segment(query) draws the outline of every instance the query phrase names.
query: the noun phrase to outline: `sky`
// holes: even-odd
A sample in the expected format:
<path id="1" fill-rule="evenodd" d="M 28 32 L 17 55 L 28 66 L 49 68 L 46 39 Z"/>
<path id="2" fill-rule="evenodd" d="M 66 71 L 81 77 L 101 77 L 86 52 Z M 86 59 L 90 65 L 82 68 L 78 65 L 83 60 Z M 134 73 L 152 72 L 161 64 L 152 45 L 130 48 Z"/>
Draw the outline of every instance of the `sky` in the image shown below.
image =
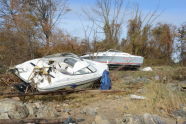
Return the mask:
<path id="1" fill-rule="evenodd" d="M 129 0 L 125 3 L 127 3 L 127 18 L 125 18 L 124 24 L 121 37 L 126 37 L 127 29 L 126 30 L 128 20 L 131 16 L 131 11 L 137 3 L 139 7 L 144 15 L 157 9 L 157 14 L 161 14 L 160 15 L 156 20 L 154 23 L 154 25 L 158 23 L 158 22 L 172 24 L 178 26 L 179 26 L 185 22 L 186 22 L 186 0 Z M 91 27 L 92 23 L 91 22 L 85 15 L 82 10 L 90 10 L 90 9 L 95 7 L 96 0 L 69 0 L 68 4 L 71 11 L 66 14 L 62 19 L 62 20 L 58 26 L 59 28 L 75 37 L 83 38 L 85 37 L 84 32 L 84 31 L 87 27 Z M 92 14 L 91 11 L 90 14 Z"/>

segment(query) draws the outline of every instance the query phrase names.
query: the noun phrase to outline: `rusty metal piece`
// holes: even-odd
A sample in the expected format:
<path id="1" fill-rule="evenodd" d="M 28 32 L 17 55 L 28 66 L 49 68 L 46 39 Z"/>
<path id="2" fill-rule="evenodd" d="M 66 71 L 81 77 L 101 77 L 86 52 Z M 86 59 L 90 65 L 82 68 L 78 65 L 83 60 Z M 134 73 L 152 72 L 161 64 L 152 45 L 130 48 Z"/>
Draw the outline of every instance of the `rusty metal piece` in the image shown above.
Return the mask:
<path id="1" fill-rule="evenodd" d="M 31 124 L 60 124 L 61 123 L 62 124 L 63 123 L 65 119 L 1 119 L 0 122 L 0 124 L 26 124 L 30 123 Z"/>
<path id="2" fill-rule="evenodd" d="M 79 89 L 81 90 L 59 90 L 57 91 L 43 92 L 27 93 L 0 93 L 1 96 L 6 97 L 21 97 L 30 96 L 45 95 L 64 95 L 72 93 L 84 93 L 82 92 L 89 93 L 116 93 L 127 92 L 123 90 L 85 90 L 81 89 L 83 90 Z"/>

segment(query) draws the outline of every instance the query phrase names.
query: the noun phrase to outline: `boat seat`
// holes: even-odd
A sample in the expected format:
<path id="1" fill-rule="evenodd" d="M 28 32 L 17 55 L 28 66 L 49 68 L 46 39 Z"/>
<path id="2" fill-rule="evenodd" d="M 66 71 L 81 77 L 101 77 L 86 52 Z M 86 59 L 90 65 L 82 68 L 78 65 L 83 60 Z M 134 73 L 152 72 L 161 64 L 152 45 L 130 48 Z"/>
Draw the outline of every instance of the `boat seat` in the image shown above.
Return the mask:
<path id="1" fill-rule="evenodd" d="M 68 66 L 68 64 L 62 62 L 58 62 L 58 64 L 57 62 L 55 66 L 56 68 L 56 69 L 60 71 L 60 72 L 66 70 L 66 69 Z"/>
<path id="2" fill-rule="evenodd" d="M 69 66 L 68 67 L 67 65 L 66 70 L 69 74 L 74 74 L 73 68 Z"/>

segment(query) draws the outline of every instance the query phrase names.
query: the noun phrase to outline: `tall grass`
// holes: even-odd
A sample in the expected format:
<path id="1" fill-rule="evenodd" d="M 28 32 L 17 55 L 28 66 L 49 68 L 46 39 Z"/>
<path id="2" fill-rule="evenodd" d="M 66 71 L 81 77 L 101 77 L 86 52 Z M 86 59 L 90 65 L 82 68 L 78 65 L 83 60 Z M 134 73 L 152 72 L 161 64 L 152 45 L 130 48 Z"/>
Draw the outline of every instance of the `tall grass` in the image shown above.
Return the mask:
<path id="1" fill-rule="evenodd" d="M 183 93 L 185 92 L 178 91 L 174 91 L 167 89 L 167 85 L 166 84 L 153 81 L 154 82 L 149 83 L 144 86 L 144 90 L 145 90 L 143 94 L 139 94 L 144 96 L 147 98 L 144 100 L 130 100 L 126 101 L 125 106 L 127 106 L 128 110 L 124 109 L 124 112 L 136 114 L 140 114 L 147 113 L 157 114 L 163 116 L 168 116 L 170 117 L 172 112 L 180 107 L 180 105 L 185 104 L 186 104 L 186 94 Z"/>

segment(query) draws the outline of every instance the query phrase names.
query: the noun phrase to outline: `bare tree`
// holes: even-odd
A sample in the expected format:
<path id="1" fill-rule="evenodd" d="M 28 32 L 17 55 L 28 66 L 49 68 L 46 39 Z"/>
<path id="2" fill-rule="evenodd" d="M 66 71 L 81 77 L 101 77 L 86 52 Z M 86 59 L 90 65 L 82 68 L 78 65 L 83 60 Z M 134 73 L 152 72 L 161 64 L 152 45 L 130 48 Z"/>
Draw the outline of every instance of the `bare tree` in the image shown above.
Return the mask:
<path id="1" fill-rule="evenodd" d="M 140 11 L 139 6 L 138 4 L 134 10 L 134 16 L 133 18 L 129 20 L 128 26 L 127 39 L 126 43 L 129 44 L 131 50 L 129 51 L 133 54 L 138 54 L 144 56 L 147 54 L 146 48 L 150 39 L 149 39 L 151 28 L 151 27 L 153 23 L 159 16 L 159 14 L 157 14 L 157 9 L 152 12 L 150 12 L 145 15 L 143 15 L 141 9 Z"/>
<path id="2" fill-rule="evenodd" d="M 34 58 L 37 51 L 38 46 L 42 43 L 48 47 L 49 47 L 51 41 L 50 38 L 52 36 L 52 32 L 56 24 L 56 23 L 60 22 L 62 16 L 69 10 L 67 7 L 67 0 L 60 1 L 58 0 L 0 0 L 0 21 L 2 25 L 0 26 L 3 32 L 7 32 L 7 34 L 11 35 L 11 38 L 6 37 L 5 36 L 6 40 L 0 40 L 5 47 L 9 48 L 8 44 L 15 47 L 11 48 L 12 53 L 17 54 L 17 55 L 15 55 L 10 59 L 15 59 L 15 61 L 18 60 L 18 56 L 20 61 L 22 57 L 22 60 Z M 20 52 L 17 50 L 19 50 L 26 55 L 22 56 L 18 55 Z M 19 44 L 23 43 L 24 48 L 20 45 Z M 15 35 L 19 33 L 19 38 Z M 48 50 L 47 48 L 46 53 Z"/>
<path id="3" fill-rule="evenodd" d="M 156 57 L 163 58 L 164 58 L 164 62 L 171 62 L 171 58 L 173 50 L 173 44 L 175 36 L 175 27 L 172 25 L 167 24 L 163 24 L 159 23 L 157 26 L 152 29 L 152 35 L 153 39 L 152 39 L 155 44 L 154 47 L 156 49 L 156 53 L 158 56 Z M 159 56 L 158 54 L 159 52 Z"/>
<path id="4" fill-rule="evenodd" d="M 119 41 L 121 29 L 123 21 L 123 17 L 124 11 L 123 12 L 124 6 L 124 0 L 97 0 L 95 9 L 94 7 L 91 11 L 93 14 L 94 15 L 90 15 L 89 12 L 84 10 L 84 12 L 88 17 L 91 21 L 95 23 L 95 27 L 96 25 L 100 30 L 101 28 L 101 32 L 104 33 L 105 38 L 104 41 L 106 44 L 107 48 L 112 48 L 116 46 L 116 45 Z"/>
<path id="5" fill-rule="evenodd" d="M 37 30 L 36 29 L 37 26 L 35 22 L 36 22 L 36 20 L 34 16 L 33 17 L 32 12 L 30 9 L 27 1 L 19 0 L 0 0 L 1 5 L 0 8 L 0 14 L 2 25 L 3 28 L 11 32 L 11 31 L 16 33 L 17 32 L 21 38 L 25 40 L 22 41 L 27 42 L 28 42 L 28 53 L 29 53 L 31 58 L 34 58 L 34 50 L 35 52 L 34 44 L 33 42 L 36 35 Z M 13 42 L 13 43 L 17 44 L 14 42 Z"/>
<path id="6" fill-rule="evenodd" d="M 33 8 L 33 13 L 37 19 L 38 23 L 41 28 L 41 33 L 42 31 L 45 37 L 46 46 L 49 47 L 51 41 L 50 40 L 50 36 L 52 35 L 52 31 L 55 26 L 56 23 L 60 20 L 62 15 L 67 14 L 65 13 L 69 11 L 69 8 L 67 6 L 67 0 L 63 0 L 59 1 L 55 0 L 36 0 L 31 4 Z"/>
<path id="7" fill-rule="evenodd" d="M 186 59 L 186 23 L 185 23 L 178 29 L 179 37 L 178 35 L 179 41 L 179 43 L 178 48 L 180 52 L 180 60 L 182 65 L 184 65 L 186 62 L 185 63 Z"/>

